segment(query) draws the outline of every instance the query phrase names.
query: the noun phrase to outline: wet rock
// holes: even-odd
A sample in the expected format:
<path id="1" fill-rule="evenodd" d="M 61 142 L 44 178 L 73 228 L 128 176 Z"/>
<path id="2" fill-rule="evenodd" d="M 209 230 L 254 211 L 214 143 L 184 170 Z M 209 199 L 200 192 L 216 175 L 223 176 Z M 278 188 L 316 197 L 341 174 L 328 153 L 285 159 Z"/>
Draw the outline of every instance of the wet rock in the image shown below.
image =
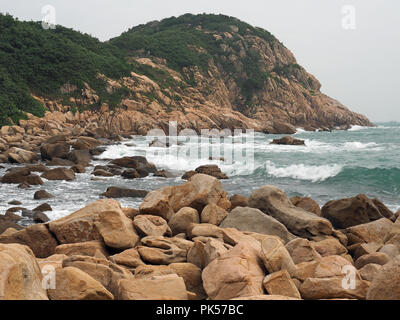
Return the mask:
<path id="1" fill-rule="evenodd" d="M 49 217 L 44 213 L 40 211 L 34 211 L 33 214 L 32 218 L 35 223 L 46 223 L 50 221 Z"/>
<path id="2" fill-rule="evenodd" d="M 371 200 L 373 201 L 373 202 L 378 209 L 382 216 L 387 218 L 394 222 L 396 219 L 396 217 L 393 212 L 384 205 L 379 199 L 375 198 Z"/>
<path id="3" fill-rule="evenodd" d="M 305 141 L 300 139 L 297 139 L 291 136 L 286 136 L 280 139 L 275 139 L 269 144 L 286 145 L 305 145 Z"/>
<path id="4" fill-rule="evenodd" d="M 71 161 L 66 159 L 56 158 L 51 159 L 53 160 L 47 161 L 46 160 L 46 165 L 49 166 L 65 166 L 65 167 L 69 166 L 73 166 L 74 164 L 75 163 Z"/>
<path id="5" fill-rule="evenodd" d="M 77 164 L 79 165 L 75 165 L 70 168 L 70 169 L 76 173 L 85 173 L 86 171 L 85 167 L 83 165 Z"/>
<path id="6" fill-rule="evenodd" d="M 127 169 L 129 170 L 124 170 L 121 174 L 121 176 L 125 179 L 134 179 L 139 178 L 141 177 L 139 173 L 138 174 L 137 170 L 133 169 Z"/>
<path id="7" fill-rule="evenodd" d="M 42 174 L 42 177 L 48 180 L 63 180 L 70 181 L 75 180 L 75 174 L 72 170 L 65 168 L 59 167 L 61 168 L 57 168 L 49 170 Z"/>
<path id="8" fill-rule="evenodd" d="M 112 173 L 101 169 L 97 169 L 92 172 L 92 175 L 97 176 L 108 177 L 115 176 Z"/>
<path id="9" fill-rule="evenodd" d="M 371 199 L 364 195 L 360 194 L 355 197 L 351 198 L 330 201 L 323 206 L 322 211 L 322 216 L 327 219 L 330 220 L 334 227 L 337 228 L 342 229 L 361 224 L 363 224 L 383 218 L 382 214 Z"/>
<path id="10" fill-rule="evenodd" d="M 141 198 L 145 197 L 148 193 L 148 191 L 142 190 L 131 189 L 127 189 L 116 187 L 109 187 L 106 192 L 102 193 L 101 196 L 104 196 L 108 198 L 122 198 L 126 197 L 137 198 Z"/>
<path id="11" fill-rule="evenodd" d="M 197 174 L 197 172 L 193 170 L 189 171 L 185 173 L 184 174 L 184 175 L 180 178 L 184 180 L 188 180 L 193 176 Z"/>
<path id="12" fill-rule="evenodd" d="M 222 179 L 228 179 L 227 175 L 224 173 L 222 173 L 220 168 L 216 165 L 204 165 L 195 169 L 196 172 L 200 174 L 204 174 L 209 175 L 221 180 Z"/>
<path id="13" fill-rule="evenodd" d="M 16 200 L 11 200 L 13 201 L 8 202 L 8 204 L 13 205 L 21 205 L 22 203 L 21 202 Z"/>
<path id="14" fill-rule="evenodd" d="M 34 212 L 37 211 L 43 212 L 48 211 L 52 211 L 52 209 L 50 205 L 46 203 L 44 203 L 33 209 Z"/>
<path id="15" fill-rule="evenodd" d="M 7 229 L 12 228 L 18 230 L 24 229 L 23 228 L 23 227 L 17 224 L 11 220 L 7 219 L 3 216 L 0 215 L 0 236 L 4 234 L 4 233 Z"/>
<path id="16" fill-rule="evenodd" d="M 92 157 L 89 151 L 90 150 L 74 150 L 70 152 L 67 156 L 67 159 L 77 164 L 80 163 L 90 163 Z"/>
<path id="17" fill-rule="evenodd" d="M 49 144 L 45 144 L 41 146 L 40 151 L 42 159 L 43 160 L 51 160 L 55 158 L 65 159 L 70 151 L 70 145 L 64 142 L 60 142 L 60 143 Z"/>
<path id="18" fill-rule="evenodd" d="M 51 194 L 44 190 L 39 190 L 35 192 L 34 197 L 35 200 L 39 200 L 46 199 L 55 198 L 55 196 Z"/>
<path id="19" fill-rule="evenodd" d="M 145 157 L 139 156 L 134 156 L 132 157 L 125 157 L 118 159 L 113 160 L 111 163 L 125 168 L 134 169 L 139 173 L 141 177 L 145 177 L 151 173 L 155 173 L 157 170 L 154 164 L 149 163 Z"/>
<path id="20" fill-rule="evenodd" d="M 273 186 L 265 186 L 253 192 L 249 199 L 249 206 L 255 208 L 259 209 L 263 212 L 271 216 L 280 222 L 284 224 L 289 231 L 294 234 L 301 237 L 310 237 L 320 235 L 328 235 L 332 234 L 332 224 L 327 220 L 293 205 L 289 199 L 283 191 Z"/>

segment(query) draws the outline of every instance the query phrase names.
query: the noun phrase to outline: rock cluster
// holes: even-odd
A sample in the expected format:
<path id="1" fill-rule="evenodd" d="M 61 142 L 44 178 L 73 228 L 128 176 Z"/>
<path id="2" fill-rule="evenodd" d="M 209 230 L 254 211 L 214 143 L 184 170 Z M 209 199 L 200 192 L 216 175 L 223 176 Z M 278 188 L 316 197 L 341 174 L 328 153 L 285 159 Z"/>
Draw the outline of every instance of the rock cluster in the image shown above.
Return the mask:
<path id="1" fill-rule="evenodd" d="M 166 187 L 149 192 L 138 209 L 122 207 L 116 200 L 106 199 L 99 200 L 58 220 L 30 226 L 24 229 L 3 228 L 0 232 L 0 299 L 101 300 L 119 299 L 124 300 L 156 299 L 175 300 L 227 299 L 260 300 L 325 299 L 400 299 L 400 231 L 399 218 L 394 221 L 385 216 L 369 215 L 371 207 L 366 205 L 347 211 L 349 222 L 351 216 L 369 217 L 367 222 L 352 221 L 351 226 L 337 227 L 336 221 L 320 215 L 311 199 L 306 199 L 303 205 L 295 206 L 284 192 L 272 186 L 265 186 L 253 192 L 249 199 L 239 195 L 228 198 L 218 178 L 203 174 L 195 174 L 183 185 Z M 42 286 L 49 270 L 53 270 L 53 286 Z M 379 204 L 380 215 L 386 215 L 391 211 Z M 124 165 L 131 163 L 131 159 L 117 161 Z M 359 197 L 357 201 L 363 199 L 369 203 L 369 198 Z M 302 203 L 301 199 L 295 199 L 297 204 Z"/>

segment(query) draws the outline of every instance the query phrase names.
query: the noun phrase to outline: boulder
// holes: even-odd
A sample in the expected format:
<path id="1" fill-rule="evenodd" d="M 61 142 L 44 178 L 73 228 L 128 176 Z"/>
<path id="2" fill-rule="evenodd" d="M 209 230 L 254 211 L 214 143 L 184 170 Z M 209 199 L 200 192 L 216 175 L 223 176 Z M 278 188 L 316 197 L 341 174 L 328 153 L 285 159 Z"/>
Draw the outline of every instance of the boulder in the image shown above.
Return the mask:
<path id="1" fill-rule="evenodd" d="M 46 144 L 42 145 L 40 149 L 42 160 L 51 160 L 54 158 L 58 158 L 65 159 L 70 151 L 70 147 L 67 143 L 63 142 L 58 142 L 60 143 Z"/>
<path id="2" fill-rule="evenodd" d="M 18 244 L 0 244 L 0 300 L 48 300 L 46 291 L 42 285 L 42 274 L 32 251 L 28 247 Z"/>
<path id="3" fill-rule="evenodd" d="M 232 196 L 228 199 L 230 200 L 231 204 L 230 210 L 232 210 L 236 208 L 237 207 L 248 207 L 248 198 L 244 196 L 237 194 L 236 194 Z"/>
<path id="4" fill-rule="evenodd" d="M 359 271 L 359 273 L 362 279 L 367 281 L 371 282 L 382 267 L 381 265 L 372 263 L 369 263 L 362 267 Z"/>
<path id="5" fill-rule="evenodd" d="M 241 231 L 246 231 L 269 235 L 275 235 L 281 238 L 285 243 L 295 238 L 295 236 L 289 232 L 285 226 L 277 220 L 272 217 L 267 215 L 259 210 L 254 208 L 244 207 L 237 207 L 232 210 L 224 221 L 220 225 L 220 227 L 225 228 L 235 228 Z"/>
<path id="6" fill-rule="evenodd" d="M 264 265 L 266 269 L 269 273 L 273 273 L 282 270 L 287 270 L 291 275 L 296 268 L 295 264 L 290 254 L 280 240 L 273 236 L 270 236 L 261 241 L 262 254 L 262 258 Z"/>
<path id="7" fill-rule="evenodd" d="M 72 167 L 70 169 L 76 173 L 85 173 L 86 171 L 85 167 L 82 165 L 81 164 L 77 164 L 77 165 L 70 166 Z"/>
<path id="8" fill-rule="evenodd" d="M 200 223 L 199 215 L 196 209 L 195 209 L 188 207 L 182 207 L 178 212 L 173 215 L 168 223 L 172 231 L 173 235 L 176 235 L 180 233 L 186 233 L 187 231 L 188 226 L 193 223 L 196 224 Z"/>
<path id="9" fill-rule="evenodd" d="M 24 167 L 22 168 L 16 168 L 9 171 L 1 178 L 1 182 L 3 183 L 18 184 L 23 183 L 27 181 L 27 177 L 31 174 L 31 172 L 29 168 Z"/>
<path id="10" fill-rule="evenodd" d="M 78 137 L 76 140 L 72 145 L 75 150 L 83 150 L 87 149 L 88 150 L 93 149 L 101 145 L 103 143 L 102 142 L 94 138 L 81 136 L 82 137 Z"/>
<path id="11" fill-rule="evenodd" d="M 144 190 L 128 189 L 117 187 L 108 187 L 106 191 L 100 195 L 109 198 L 123 198 L 127 197 L 136 198 L 141 198 L 145 197 L 148 193 L 149 192 Z"/>
<path id="12" fill-rule="evenodd" d="M 105 170 L 99 169 L 92 171 L 92 175 L 96 176 L 107 177 L 111 177 L 115 175 L 113 174 L 112 173 Z"/>
<path id="13" fill-rule="evenodd" d="M 75 174 L 72 170 L 67 168 L 59 167 L 60 168 L 51 169 L 43 173 L 41 177 L 42 177 L 48 180 L 63 180 L 70 181 L 75 180 Z"/>
<path id="14" fill-rule="evenodd" d="M 44 203 L 40 205 L 33 209 L 33 212 L 37 211 L 44 212 L 48 211 L 52 211 L 52 210 L 51 206 L 47 203 Z"/>
<path id="15" fill-rule="evenodd" d="M 66 159 L 56 158 L 51 159 L 53 160 L 47 160 L 46 163 L 47 166 L 65 166 L 73 166 L 74 164 L 75 163 L 71 161 Z"/>
<path id="16" fill-rule="evenodd" d="M 400 255 L 400 248 L 397 246 L 393 244 L 386 244 L 380 248 L 379 251 L 379 252 L 387 254 L 391 259 L 392 259 Z"/>
<path id="17" fill-rule="evenodd" d="M 193 170 L 192 170 L 185 172 L 181 178 L 181 179 L 186 180 L 188 180 L 193 176 L 197 174 L 197 172 Z"/>
<path id="18" fill-rule="evenodd" d="M 188 263 L 171 263 L 168 267 L 172 269 L 179 277 L 183 278 L 187 290 L 194 293 L 196 296 L 196 300 L 201 300 L 207 298 L 203 287 L 202 280 L 202 270 L 194 264 Z"/>
<path id="19" fill-rule="evenodd" d="M 188 298 L 184 279 L 175 274 L 167 274 L 169 275 L 155 276 L 149 279 L 120 280 L 119 287 L 118 299 L 123 300 L 187 300 Z"/>
<path id="20" fill-rule="evenodd" d="M 221 172 L 221 169 L 216 165 L 204 165 L 195 169 L 196 172 L 200 174 L 204 174 L 212 176 L 218 179 L 228 179 L 227 175 Z"/>
<path id="21" fill-rule="evenodd" d="M 101 284 L 86 273 L 75 267 L 66 267 L 56 271 L 56 285 L 54 289 L 53 288 L 48 290 L 48 295 L 51 300 L 113 300 L 114 296 L 103 286 Z"/>
<path id="22" fill-rule="evenodd" d="M 238 244 L 232 249 L 209 263 L 202 273 L 203 285 L 209 299 L 214 300 L 223 300 L 252 295 L 263 295 L 263 280 L 265 276 L 262 263 L 260 249 L 260 244 L 255 240 L 250 238 Z"/>
<path id="23" fill-rule="evenodd" d="M 271 216 L 280 222 L 284 224 L 289 231 L 294 234 L 301 237 L 310 237 L 320 235 L 328 235 L 332 234 L 332 224 L 327 220 L 293 205 L 289 199 L 283 191 L 273 186 L 265 186 L 252 193 L 249 199 L 249 206 L 255 208 L 259 209 L 263 212 Z"/>
<path id="24" fill-rule="evenodd" d="M 275 295 L 280 295 L 294 298 L 301 299 L 300 294 L 296 286 L 292 280 L 287 270 L 282 270 L 270 274 L 265 277 L 263 281 L 264 288 L 265 288 L 268 294 Z"/>
<path id="25" fill-rule="evenodd" d="M 34 197 L 35 200 L 39 200 L 46 199 L 55 198 L 55 196 L 51 194 L 44 190 L 39 190 L 35 192 Z"/>
<path id="26" fill-rule="evenodd" d="M 166 187 L 150 192 L 145 198 L 139 208 L 140 214 L 148 214 L 160 216 L 169 221 L 173 214 L 184 207 L 191 207 L 201 212 L 207 204 L 216 204 L 225 209 L 230 207 L 230 202 L 226 197 L 226 193 L 223 189 L 220 181 L 213 177 L 202 174 L 197 174 L 184 184 L 180 186 Z"/>
<path id="27" fill-rule="evenodd" d="M 375 242 L 373 243 L 383 244 L 387 236 L 390 232 L 394 224 L 389 220 L 384 218 L 371 222 L 354 226 L 347 228 L 343 231 L 349 240 L 349 245 L 360 243 L 368 243 Z"/>
<path id="28" fill-rule="evenodd" d="M 24 229 L 23 228 L 23 227 L 14 222 L 9 219 L 5 218 L 5 217 L 0 215 L 0 235 L 4 235 L 4 233 L 7 229 L 12 228 L 18 230 Z"/>
<path id="29" fill-rule="evenodd" d="M 400 300 L 400 255 L 390 262 L 383 266 L 381 268 L 374 277 L 369 288 L 367 296 L 367 300 Z"/>
<path id="30" fill-rule="evenodd" d="M 145 157 L 139 156 L 135 156 L 131 157 L 125 157 L 113 160 L 111 163 L 118 166 L 126 168 L 134 169 L 139 173 L 140 177 L 144 177 L 149 175 L 151 173 L 155 173 L 157 170 L 154 164 L 149 163 Z"/>
<path id="31" fill-rule="evenodd" d="M 109 254 L 103 242 L 94 240 L 95 241 L 90 241 L 75 243 L 58 245 L 55 249 L 55 254 L 61 254 L 69 256 L 80 255 L 84 255 L 94 257 L 96 256 L 101 257 L 108 257 Z"/>
<path id="32" fill-rule="evenodd" d="M 335 228 L 342 229 L 358 225 L 363 224 L 383 218 L 383 217 L 379 210 L 372 200 L 362 194 L 361 194 L 356 196 L 356 197 L 330 201 L 322 207 L 322 216 L 330 221 Z"/>
<path id="33" fill-rule="evenodd" d="M 106 245 L 112 248 L 123 250 L 136 246 L 139 239 L 134 229 L 132 221 L 124 214 L 120 205 L 117 201 L 108 199 L 103 199 L 90 204 L 83 208 L 67 216 L 49 223 L 50 230 L 57 238 L 61 244 L 81 242 L 93 240 L 103 240 Z"/>
<path id="34" fill-rule="evenodd" d="M 67 156 L 67 159 L 77 164 L 80 163 L 90 163 L 92 157 L 89 151 L 90 150 L 74 150 L 70 152 Z"/>
<path id="35" fill-rule="evenodd" d="M 357 269 L 361 269 L 363 267 L 368 264 L 373 264 L 384 265 L 390 261 L 391 259 L 387 254 L 380 252 L 374 252 L 376 253 L 367 254 L 360 257 L 355 261 L 355 266 Z"/>
<path id="36" fill-rule="evenodd" d="M 201 215 L 201 223 L 208 223 L 216 225 L 220 225 L 221 222 L 228 216 L 228 212 L 224 209 L 215 204 L 209 204 L 202 210 Z"/>
<path id="37" fill-rule="evenodd" d="M 144 263 L 141 259 L 137 249 L 136 248 L 133 248 L 125 250 L 122 252 L 109 257 L 109 260 L 119 265 L 122 265 L 129 268 L 136 268 L 141 265 L 144 265 Z"/>
<path id="38" fill-rule="evenodd" d="M 32 220 L 36 223 L 46 223 L 50 221 L 50 218 L 44 213 L 40 211 L 33 211 L 33 213 Z"/>
<path id="39" fill-rule="evenodd" d="M 173 269 L 166 265 L 139 265 L 134 271 L 134 279 L 150 279 L 156 276 L 172 275 L 176 275 L 176 273 Z"/>
<path id="40" fill-rule="evenodd" d="M 55 249 L 57 245 L 57 241 L 56 240 L 44 224 L 38 224 L 36 225 L 32 225 L 26 228 L 16 232 L 10 235 L 0 235 L 0 243 L 7 243 L 5 244 L 16 243 L 27 246 L 30 248 L 37 258 L 44 258 L 49 256 L 55 253 Z"/>
<path id="41" fill-rule="evenodd" d="M 11 148 L 7 150 L 6 154 L 8 155 L 8 161 L 11 163 L 15 163 L 19 164 L 26 163 L 30 163 L 34 162 L 38 160 L 38 158 L 37 154 L 31 151 L 30 151 L 15 147 L 11 147 Z"/>
<path id="42" fill-rule="evenodd" d="M 165 236 L 169 237 L 172 236 L 172 232 L 166 221 L 162 218 L 157 216 L 145 215 L 139 215 L 134 218 L 133 224 L 137 231 L 140 236 Z"/>
<path id="43" fill-rule="evenodd" d="M 321 256 L 315 249 L 312 242 L 305 239 L 300 238 L 296 238 L 287 243 L 286 246 L 285 246 L 293 260 L 294 264 L 298 264 L 302 262 L 307 262 L 315 260 L 317 260 L 322 257 Z"/>
<path id="44" fill-rule="evenodd" d="M 297 139 L 291 136 L 286 136 L 279 139 L 275 139 L 269 144 L 286 145 L 305 145 L 305 141 L 300 139 Z"/>
<path id="45" fill-rule="evenodd" d="M 125 179 L 136 179 L 141 177 L 137 170 L 133 169 L 126 169 L 128 170 L 124 170 L 121 174 L 121 178 L 122 177 Z"/>
<path id="46" fill-rule="evenodd" d="M 332 237 L 328 238 L 321 241 L 315 242 L 313 244 L 314 249 L 322 256 L 339 255 L 345 254 L 347 253 L 347 249 L 336 239 Z"/>
<path id="47" fill-rule="evenodd" d="M 301 198 L 303 197 L 295 196 L 297 197 L 290 198 L 291 202 L 297 207 L 301 208 L 307 211 L 315 214 L 319 216 L 321 216 L 321 210 L 317 202 L 312 199 L 308 197 Z"/>
<path id="48" fill-rule="evenodd" d="M 379 199 L 375 198 L 371 200 L 373 201 L 373 202 L 378 209 L 382 216 L 394 222 L 396 219 L 396 218 L 395 214 L 382 203 Z"/>

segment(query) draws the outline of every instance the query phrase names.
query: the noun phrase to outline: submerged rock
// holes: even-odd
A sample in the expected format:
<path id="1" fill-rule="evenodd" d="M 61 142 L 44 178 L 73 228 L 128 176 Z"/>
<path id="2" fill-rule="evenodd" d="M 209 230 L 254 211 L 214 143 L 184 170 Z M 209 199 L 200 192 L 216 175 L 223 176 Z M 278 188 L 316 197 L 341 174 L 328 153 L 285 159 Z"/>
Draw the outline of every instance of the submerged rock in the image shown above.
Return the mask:
<path id="1" fill-rule="evenodd" d="M 291 136 L 286 136 L 284 137 L 279 139 L 275 139 L 269 144 L 286 145 L 305 145 L 305 141 L 300 139 L 297 139 Z"/>

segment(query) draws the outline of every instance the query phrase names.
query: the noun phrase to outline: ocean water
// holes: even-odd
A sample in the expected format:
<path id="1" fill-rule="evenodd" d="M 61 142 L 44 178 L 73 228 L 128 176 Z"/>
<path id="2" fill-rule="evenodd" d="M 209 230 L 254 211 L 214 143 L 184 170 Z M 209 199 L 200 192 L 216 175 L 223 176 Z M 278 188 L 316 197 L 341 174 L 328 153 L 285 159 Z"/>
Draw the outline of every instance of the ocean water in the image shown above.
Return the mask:
<path id="1" fill-rule="evenodd" d="M 289 146 L 268 144 L 274 139 L 283 135 L 269 135 L 258 133 L 247 133 L 222 139 L 218 137 L 197 139 L 186 137 L 179 138 L 184 143 L 167 148 L 148 148 L 151 137 L 134 136 L 117 145 L 108 146 L 106 151 L 94 161 L 93 165 L 104 164 L 113 159 L 125 156 L 143 155 L 159 169 L 166 169 L 173 176 L 168 179 L 150 176 L 142 179 L 124 180 L 119 176 L 104 178 L 100 181 L 91 181 L 93 168 L 87 168 L 87 173 L 77 175 L 77 179 L 72 182 L 48 181 L 44 179 L 44 185 L 31 187 L 27 190 L 19 190 L 16 185 L 0 184 L 0 213 L 4 213 L 11 206 L 6 203 L 12 200 L 20 200 L 24 208 L 31 209 L 47 201 L 54 210 L 46 213 L 52 220 L 66 215 L 100 198 L 100 194 L 110 186 L 149 190 L 169 185 L 183 184 L 185 181 L 180 178 L 184 172 L 205 164 L 217 164 L 231 179 L 221 181 L 229 195 L 238 194 L 249 196 L 253 190 L 265 185 L 274 185 L 284 190 L 288 196 L 308 196 L 317 201 L 321 206 L 330 200 L 353 196 L 363 193 L 372 198 L 377 197 L 393 211 L 400 210 L 400 123 L 380 123 L 376 128 L 354 127 L 347 131 L 317 132 L 309 132 L 299 129 L 294 137 L 305 140 L 306 146 Z M 33 193 L 41 188 L 55 195 L 56 199 L 33 200 Z M 125 198 L 119 200 L 123 206 L 138 207 L 143 199 Z M 10 165 L 5 165 L 5 169 L 0 169 L 1 176 Z M 209 160 L 210 156 L 216 159 Z"/>

